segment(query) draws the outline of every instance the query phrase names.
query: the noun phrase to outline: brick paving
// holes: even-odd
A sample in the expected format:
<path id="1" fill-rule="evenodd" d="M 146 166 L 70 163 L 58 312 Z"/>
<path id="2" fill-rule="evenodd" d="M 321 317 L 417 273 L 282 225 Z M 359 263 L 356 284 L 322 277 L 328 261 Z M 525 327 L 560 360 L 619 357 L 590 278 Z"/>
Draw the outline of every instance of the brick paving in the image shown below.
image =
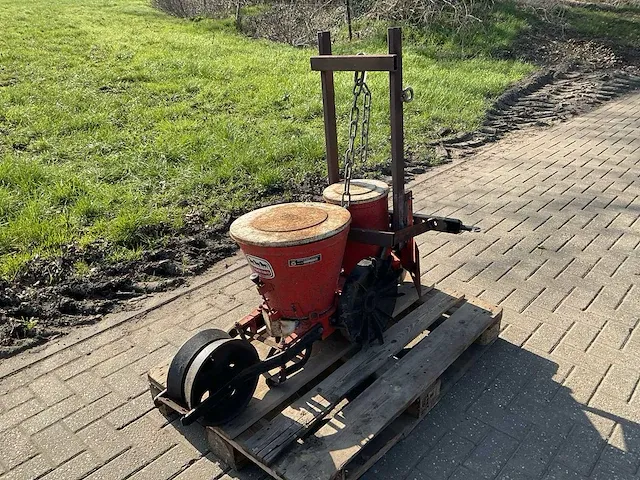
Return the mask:
<path id="1" fill-rule="evenodd" d="M 472 159 L 413 180 L 417 211 L 454 216 L 482 227 L 482 233 L 461 235 L 427 234 L 419 237 L 425 281 L 456 289 L 504 306 L 504 322 L 500 338 L 414 431 L 367 472 L 366 479 L 594 479 L 640 480 L 640 368 L 640 245 L 640 93 L 607 104 L 590 113 L 546 130 L 525 132 L 483 149 Z M 214 275 L 190 291 L 157 302 L 152 310 L 125 322 L 118 315 L 40 350 L 3 360 L 0 370 L 0 480 L 55 479 L 261 479 L 260 470 L 226 471 L 208 451 L 201 427 L 183 428 L 175 418 L 165 418 L 152 407 L 145 379 L 146 370 L 173 354 L 178 346 L 196 330 L 211 326 L 228 327 L 258 301 L 241 257 L 229 258 L 225 275 Z"/>

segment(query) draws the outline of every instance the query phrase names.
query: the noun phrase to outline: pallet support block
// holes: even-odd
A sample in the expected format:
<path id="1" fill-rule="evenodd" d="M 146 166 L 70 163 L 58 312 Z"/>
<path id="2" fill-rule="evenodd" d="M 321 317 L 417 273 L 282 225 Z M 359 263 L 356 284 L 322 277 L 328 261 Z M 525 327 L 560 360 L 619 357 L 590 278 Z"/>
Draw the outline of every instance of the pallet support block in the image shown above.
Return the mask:
<path id="1" fill-rule="evenodd" d="M 417 419 L 422 419 L 437 403 L 440 397 L 441 381 L 442 380 L 438 379 L 430 385 L 420 397 L 407 409 L 407 413 Z"/>
<path id="2" fill-rule="evenodd" d="M 494 342 L 497 338 L 500 332 L 501 328 L 501 320 L 499 317 L 496 321 L 485 330 L 475 342 L 477 344 L 483 346 L 489 345 Z"/>
<path id="3" fill-rule="evenodd" d="M 235 447 L 223 438 L 214 430 L 210 428 L 206 428 L 205 431 L 208 444 L 212 453 L 229 467 L 235 470 L 240 470 L 252 462 Z"/>

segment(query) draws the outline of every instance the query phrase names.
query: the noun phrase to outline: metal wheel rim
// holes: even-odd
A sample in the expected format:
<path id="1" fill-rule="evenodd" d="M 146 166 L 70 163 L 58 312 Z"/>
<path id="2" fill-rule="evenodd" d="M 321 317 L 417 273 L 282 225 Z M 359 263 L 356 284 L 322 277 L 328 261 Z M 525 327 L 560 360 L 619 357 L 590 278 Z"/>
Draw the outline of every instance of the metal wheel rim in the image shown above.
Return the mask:
<path id="1" fill-rule="evenodd" d="M 191 364 L 186 374 L 183 386 L 183 396 L 189 408 L 195 408 L 192 403 L 191 394 L 195 380 L 201 368 L 216 348 L 221 345 L 229 341 L 231 339 L 221 339 L 213 342 L 206 346 L 196 357 Z"/>
<path id="2" fill-rule="evenodd" d="M 260 362 L 256 349 L 250 342 L 236 338 L 220 339 L 210 343 L 198 353 L 191 364 L 185 376 L 184 390 L 180 393 L 185 397 L 185 404 L 191 409 L 197 407 L 207 396 L 216 392 L 247 368 Z M 202 417 L 202 422 L 207 425 L 219 425 L 225 423 L 239 415 L 251 400 L 257 386 L 259 374 L 236 385 L 230 390 L 221 392 L 219 399 Z"/>

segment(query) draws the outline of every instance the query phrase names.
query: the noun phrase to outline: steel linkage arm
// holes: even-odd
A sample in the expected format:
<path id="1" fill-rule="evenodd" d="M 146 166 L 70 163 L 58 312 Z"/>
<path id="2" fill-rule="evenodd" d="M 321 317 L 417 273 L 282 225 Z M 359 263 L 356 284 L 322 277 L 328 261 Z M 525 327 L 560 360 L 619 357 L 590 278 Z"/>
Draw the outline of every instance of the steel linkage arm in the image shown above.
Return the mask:
<path id="1" fill-rule="evenodd" d="M 349 239 L 356 242 L 381 246 L 386 247 L 394 247 L 412 238 L 428 231 L 438 231 L 447 233 L 458 234 L 465 231 L 470 231 L 475 232 L 480 230 L 476 227 L 464 225 L 459 219 L 444 217 L 431 216 L 420 214 L 414 214 L 413 216 L 414 224 L 404 228 L 395 232 L 389 231 L 383 231 L 355 228 L 351 228 L 349 234 Z"/>
<path id="2" fill-rule="evenodd" d="M 275 368 L 281 367 L 307 349 L 315 342 L 322 338 L 323 329 L 321 324 L 317 324 L 301 336 L 299 340 L 281 352 L 268 358 L 253 366 L 247 368 L 234 377 L 231 381 L 222 387 L 182 417 L 181 421 L 183 425 L 188 425 L 194 422 L 201 417 L 208 411 L 216 406 L 229 390 L 259 375 L 266 373 Z M 306 361 L 309 357 L 305 355 Z"/>

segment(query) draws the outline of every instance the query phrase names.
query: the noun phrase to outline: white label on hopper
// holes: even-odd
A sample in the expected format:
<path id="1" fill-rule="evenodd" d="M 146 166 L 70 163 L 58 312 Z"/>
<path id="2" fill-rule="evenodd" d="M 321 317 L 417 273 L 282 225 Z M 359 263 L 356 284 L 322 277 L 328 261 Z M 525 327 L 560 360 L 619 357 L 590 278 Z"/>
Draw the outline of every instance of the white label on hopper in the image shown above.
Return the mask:
<path id="1" fill-rule="evenodd" d="M 267 279 L 271 279 L 275 277 L 275 274 L 272 266 L 268 260 L 258 257 L 250 255 L 246 255 L 246 258 L 250 266 L 254 273 L 258 274 L 262 278 Z"/>
<path id="2" fill-rule="evenodd" d="M 321 261 L 322 255 L 317 253 L 316 255 L 309 256 L 307 257 L 294 259 L 290 259 L 288 262 L 289 267 L 297 267 L 304 266 L 316 263 Z"/>

